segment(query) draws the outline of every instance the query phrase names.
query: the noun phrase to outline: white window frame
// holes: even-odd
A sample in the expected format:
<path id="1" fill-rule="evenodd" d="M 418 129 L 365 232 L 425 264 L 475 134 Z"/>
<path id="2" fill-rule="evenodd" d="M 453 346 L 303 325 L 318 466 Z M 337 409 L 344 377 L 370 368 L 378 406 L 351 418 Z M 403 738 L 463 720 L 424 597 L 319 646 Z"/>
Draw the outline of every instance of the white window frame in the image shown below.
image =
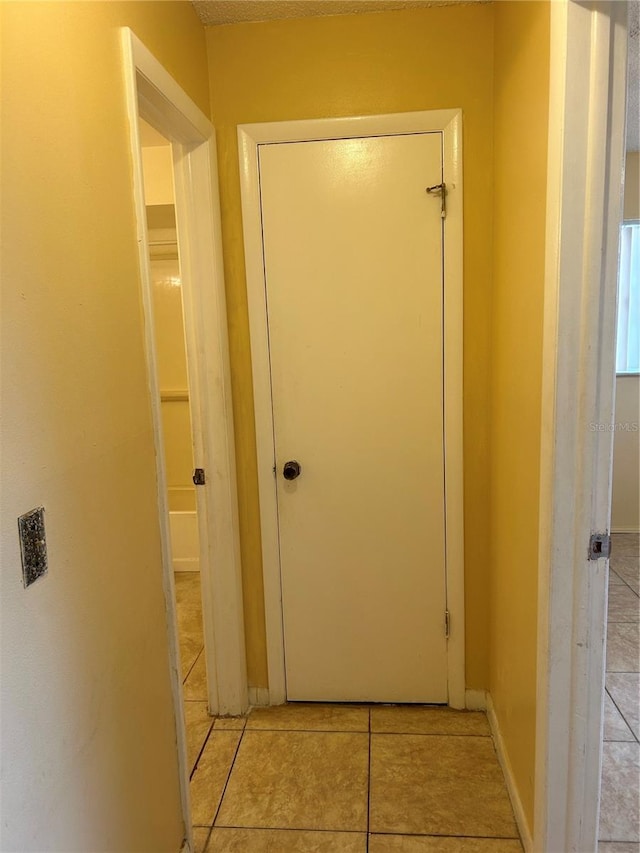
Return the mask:
<path id="1" fill-rule="evenodd" d="M 620 287 L 622 276 L 624 269 L 622 262 L 623 258 L 622 243 L 624 229 L 634 227 L 638 229 L 636 239 L 640 242 L 640 220 L 636 219 L 630 219 L 622 221 L 620 231 L 620 242 L 621 246 L 620 253 L 620 265 L 618 283 L 618 303 L 617 326 L 616 353 L 616 369 L 618 377 L 637 376 L 640 374 L 640 366 L 633 370 L 618 370 L 618 352 L 620 345 L 620 319 L 622 315 L 621 308 Z M 628 286 L 630 291 L 631 282 L 630 269 L 629 272 L 629 282 L 625 282 Z M 625 350 L 629 350 L 627 344 L 628 339 L 625 335 Z M 625 312 L 628 317 L 632 312 L 627 308 Z M 640 286 L 640 281 L 637 285 Z"/>

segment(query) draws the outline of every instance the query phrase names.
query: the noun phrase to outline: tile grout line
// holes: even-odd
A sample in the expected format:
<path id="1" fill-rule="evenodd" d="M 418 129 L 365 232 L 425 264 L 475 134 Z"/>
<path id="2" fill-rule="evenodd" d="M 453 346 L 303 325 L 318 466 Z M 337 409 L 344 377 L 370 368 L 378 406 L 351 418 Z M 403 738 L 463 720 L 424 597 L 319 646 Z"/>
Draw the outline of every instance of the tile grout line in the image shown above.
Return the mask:
<path id="1" fill-rule="evenodd" d="M 365 835 L 362 830 L 326 828 L 310 828 L 275 826 L 250 826 L 240 825 L 211 827 L 198 824 L 197 828 L 225 830 L 238 830 L 274 832 L 319 833 L 353 835 Z M 399 836 L 412 838 L 459 839 L 497 840 L 520 841 L 519 835 L 449 835 L 442 833 L 399 832 L 388 830 L 379 830 L 374 833 L 375 835 L 395 837 Z"/>
<path id="2" fill-rule="evenodd" d="M 625 585 L 635 596 L 640 598 L 640 594 L 628 583 L 625 578 L 618 573 L 614 567 L 609 570 L 612 571 L 616 574 L 616 577 L 620 580 L 621 584 L 613 584 L 613 586 Z"/>
<path id="3" fill-rule="evenodd" d="M 203 849 L 203 853 L 207 853 L 207 851 L 213 830 L 213 825 L 210 827 L 208 827 L 208 831 L 207 835 Z"/>
<path id="4" fill-rule="evenodd" d="M 365 847 L 366 853 L 369 853 L 370 837 L 370 819 L 371 797 L 371 764 L 372 742 L 371 717 L 371 707 L 368 710 L 368 766 L 367 789 L 367 819 L 366 832 Z"/>
<path id="5" fill-rule="evenodd" d="M 185 684 L 186 686 L 186 682 L 194 668 L 200 656 L 204 651 L 204 645 L 203 645 L 197 655 L 184 678 L 182 682 L 184 688 Z M 206 699 L 204 700 L 186 700 L 189 701 L 207 701 Z"/>
<path id="6" fill-rule="evenodd" d="M 246 730 L 256 733 L 278 733 L 289 734 L 304 733 L 327 734 L 367 734 L 368 730 L 363 728 L 355 730 L 353 729 L 312 729 L 296 728 L 292 729 L 282 728 L 252 728 L 246 727 Z"/>
<path id="7" fill-rule="evenodd" d="M 197 754 L 193 767 L 190 772 L 189 780 L 190 782 L 198 766 L 201 757 L 209 740 L 212 731 L 213 731 L 215 720 L 216 719 L 212 717 L 210 725 L 201 747 Z"/>
<path id="8" fill-rule="evenodd" d="M 516 835 L 509 836 L 501 835 L 449 835 L 441 833 L 430 833 L 404 832 L 400 833 L 388 830 L 380 830 L 373 834 L 384 836 L 397 837 L 397 836 L 413 838 L 460 839 L 497 840 L 505 840 L 509 841 L 514 840 L 521 841 L 520 837 Z"/>
<path id="9" fill-rule="evenodd" d="M 226 792 L 234 767 L 235 763 L 246 729 L 246 728 L 242 730 L 235 750 L 220 798 L 218 805 L 216 809 L 212 823 L 210 828 L 213 830 L 221 808 Z"/>
<path id="10" fill-rule="evenodd" d="M 640 742 L 634 731 L 632 727 L 627 720 L 625 715 L 613 697 L 609 690 L 605 687 L 605 692 L 608 696 L 622 718 L 632 736 L 637 743 Z M 632 741 L 606 741 L 603 736 L 603 742 L 610 742 L 629 743 Z"/>
<path id="11" fill-rule="evenodd" d="M 321 833 L 344 835 L 357 835 L 361 836 L 366 834 L 364 830 L 325 828 L 320 828 L 316 827 L 312 828 L 291 827 L 279 826 L 262 826 L 226 825 L 224 826 L 199 826 L 199 828 L 212 828 L 210 829 L 238 831 L 237 830 L 272 832 Z"/>
<path id="12" fill-rule="evenodd" d="M 467 732 L 462 733 L 441 731 L 437 732 L 388 731 L 365 730 L 361 729 L 356 730 L 340 729 L 304 729 L 300 728 L 292 729 L 277 728 L 272 729 L 268 728 L 246 728 L 244 729 L 255 733 L 310 734 L 371 734 L 397 736 L 438 737 L 471 737 L 487 739 L 491 739 L 491 734 L 482 734 Z"/>

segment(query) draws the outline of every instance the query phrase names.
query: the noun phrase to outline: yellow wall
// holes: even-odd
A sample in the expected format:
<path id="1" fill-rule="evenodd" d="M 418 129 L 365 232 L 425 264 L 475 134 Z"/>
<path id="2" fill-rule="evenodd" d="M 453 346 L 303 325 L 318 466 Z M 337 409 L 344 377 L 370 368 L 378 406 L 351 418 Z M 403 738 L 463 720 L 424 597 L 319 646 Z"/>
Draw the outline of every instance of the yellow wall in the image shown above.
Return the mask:
<path id="1" fill-rule="evenodd" d="M 83 850 L 178 851 L 183 835 L 169 670 L 156 495 L 153 438 L 145 367 L 128 135 L 118 26 L 129 24 L 206 113 L 209 103 L 204 32 L 188 2 L 8 2 L 2 3 L 2 423 L 1 586 L 2 616 L 0 704 L 3 764 L 2 850 Z M 22 588 L 16 518 L 41 503 L 45 506 L 50 574 L 26 591 Z"/>
<path id="2" fill-rule="evenodd" d="M 142 147 L 142 155 L 145 190 L 145 201 L 147 205 L 172 205 L 174 201 L 172 155 L 170 145 L 159 146 Z"/>
<path id="3" fill-rule="evenodd" d="M 540 462 L 542 340 L 549 57 L 549 4 L 538 2 L 502 2 L 495 5 L 494 272 L 492 327 L 491 454 L 491 671 L 490 690 L 506 748 L 530 826 L 532 821 L 535 735 L 538 505 Z"/>
<path id="4" fill-rule="evenodd" d="M 253 686 L 265 686 L 267 682 L 253 405 L 237 150 L 236 125 L 241 123 L 460 107 L 464 110 L 465 235 L 465 520 L 466 527 L 467 683 L 471 688 L 488 686 L 489 579 L 486 540 L 488 525 L 488 409 L 491 246 L 493 10 L 490 4 L 233 25 L 207 29 L 210 68 L 211 108 L 217 131 L 235 421 L 249 677 Z"/>

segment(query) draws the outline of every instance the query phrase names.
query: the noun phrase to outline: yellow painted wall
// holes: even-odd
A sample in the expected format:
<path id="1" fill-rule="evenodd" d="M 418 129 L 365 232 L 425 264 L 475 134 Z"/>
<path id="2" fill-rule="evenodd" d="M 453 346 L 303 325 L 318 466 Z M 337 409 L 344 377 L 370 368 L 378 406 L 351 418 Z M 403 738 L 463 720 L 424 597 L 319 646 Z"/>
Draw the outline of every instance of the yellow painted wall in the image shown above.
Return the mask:
<path id="1" fill-rule="evenodd" d="M 144 354 L 129 145 L 118 26 L 129 24 L 207 114 L 209 107 L 205 35 L 188 2 L 109 2 L 2 2 L 2 398 L 1 587 L 2 616 L 0 702 L 3 768 L 2 849 L 15 851 L 74 850 L 178 851 L 183 835 L 170 681 L 155 483 L 155 463 Z M 26 591 L 22 588 L 16 518 L 38 504 L 45 506 L 50 574 Z"/>
<path id="2" fill-rule="evenodd" d="M 491 281 L 491 233 L 493 51 L 493 9 L 490 4 L 221 26 L 207 29 L 212 115 L 217 131 L 236 438 L 249 681 L 253 686 L 266 686 L 267 680 L 253 404 L 237 149 L 236 125 L 242 123 L 461 107 L 464 114 L 465 243 L 465 353 L 465 485 L 467 644 L 467 686 L 488 686 L 489 575 L 486 535 L 489 523 L 488 411 Z"/>
<path id="3" fill-rule="evenodd" d="M 540 2 L 502 2 L 495 4 L 494 271 L 492 322 L 491 450 L 491 667 L 490 690 L 504 742 L 530 827 L 533 815 L 536 675 L 538 536 L 538 510 L 540 463 L 541 390 L 549 59 L 549 4 Z"/>
<path id="4" fill-rule="evenodd" d="M 156 146 L 142 147 L 142 155 L 145 190 L 145 201 L 147 205 L 173 205 L 174 199 L 172 154 L 170 145 L 162 146 Z"/>

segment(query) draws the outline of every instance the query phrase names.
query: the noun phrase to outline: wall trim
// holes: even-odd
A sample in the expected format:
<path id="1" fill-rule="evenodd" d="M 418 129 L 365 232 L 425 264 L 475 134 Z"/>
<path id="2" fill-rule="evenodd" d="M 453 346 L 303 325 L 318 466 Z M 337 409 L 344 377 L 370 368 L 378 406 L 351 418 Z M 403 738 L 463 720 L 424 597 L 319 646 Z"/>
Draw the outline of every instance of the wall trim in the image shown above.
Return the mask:
<path id="1" fill-rule="evenodd" d="M 274 445 L 270 371 L 259 187 L 258 150 L 261 144 L 441 131 L 443 137 L 443 168 L 447 189 L 446 239 L 444 246 L 444 431 L 445 497 L 447 588 L 447 605 L 451 615 L 451 632 L 448 644 L 448 703 L 455 708 L 465 708 L 464 530 L 463 509 L 463 400 L 462 367 L 463 322 L 462 111 L 454 109 L 369 116 L 241 125 L 238 129 L 244 240 L 252 359 L 265 598 L 265 611 L 270 700 L 274 705 L 286 701 L 286 690 L 276 492 L 273 474 Z"/>
<path id="2" fill-rule="evenodd" d="M 270 692 L 268 688 L 264 688 L 248 687 L 248 693 L 249 705 L 252 707 L 265 707 L 270 705 Z"/>
<path id="3" fill-rule="evenodd" d="M 218 184 L 215 132 L 212 124 L 130 29 L 122 27 L 122 41 L 133 166 L 133 177 L 150 391 L 156 446 L 162 447 L 162 426 L 153 329 L 153 305 L 138 119 L 139 115 L 170 140 L 173 160 L 176 217 L 182 284 L 194 462 L 208 473 L 206 485 L 195 489 L 198 512 L 209 709 L 212 714 L 240 714 L 247 709 L 247 694 L 234 438 Z M 162 454 L 157 454 L 159 504 L 168 598 L 173 598 L 173 587 L 169 544 L 166 475 Z"/>
<path id="4" fill-rule="evenodd" d="M 525 853 L 530 853 L 533 849 L 533 841 L 519 793 L 511 765 L 501 732 L 491 695 L 487 692 L 486 699 L 487 716 L 495 747 L 497 756 L 503 772 L 507 789 Z"/>
<path id="5" fill-rule="evenodd" d="M 623 528 L 615 527 L 611 527 L 611 534 L 636 534 L 640 533 L 640 527 L 636 526 L 637 527 L 621 527 Z"/>
<path id="6" fill-rule="evenodd" d="M 132 169 L 132 193 L 135 209 L 137 238 L 144 319 L 145 350 L 156 459 L 158 513 L 162 555 L 162 577 L 166 606 L 170 665 L 183 816 L 188 845 L 192 842 L 189 779 L 170 534 L 167 482 L 164 460 L 160 393 L 153 327 L 153 293 L 145 202 L 142 157 L 138 118 L 144 119 L 171 141 L 174 176 L 175 203 L 183 293 L 185 332 L 192 417 L 194 460 L 207 471 L 207 484 L 197 489 L 205 652 L 209 709 L 212 714 L 239 714 L 247 710 L 247 694 L 234 441 L 216 155 L 214 126 L 131 30 L 123 26 L 120 33 Z"/>
<path id="7" fill-rule="evenodd" d="M 557 1 L 551 4 L 549 129 L 541 437 L 540 518 L 539 540 L 535 800 L 534 842 L 536 851 L 585 851 L 597 848 L 600 782 L 608 560 L 588 560 L 589 533 L 610 529 L 613 433 L 588 430 L 590 422 L 612 423 L 614 413 L 616 292 L 619 234 L 622 210 L 627 41 L 627 3 Z"/>

